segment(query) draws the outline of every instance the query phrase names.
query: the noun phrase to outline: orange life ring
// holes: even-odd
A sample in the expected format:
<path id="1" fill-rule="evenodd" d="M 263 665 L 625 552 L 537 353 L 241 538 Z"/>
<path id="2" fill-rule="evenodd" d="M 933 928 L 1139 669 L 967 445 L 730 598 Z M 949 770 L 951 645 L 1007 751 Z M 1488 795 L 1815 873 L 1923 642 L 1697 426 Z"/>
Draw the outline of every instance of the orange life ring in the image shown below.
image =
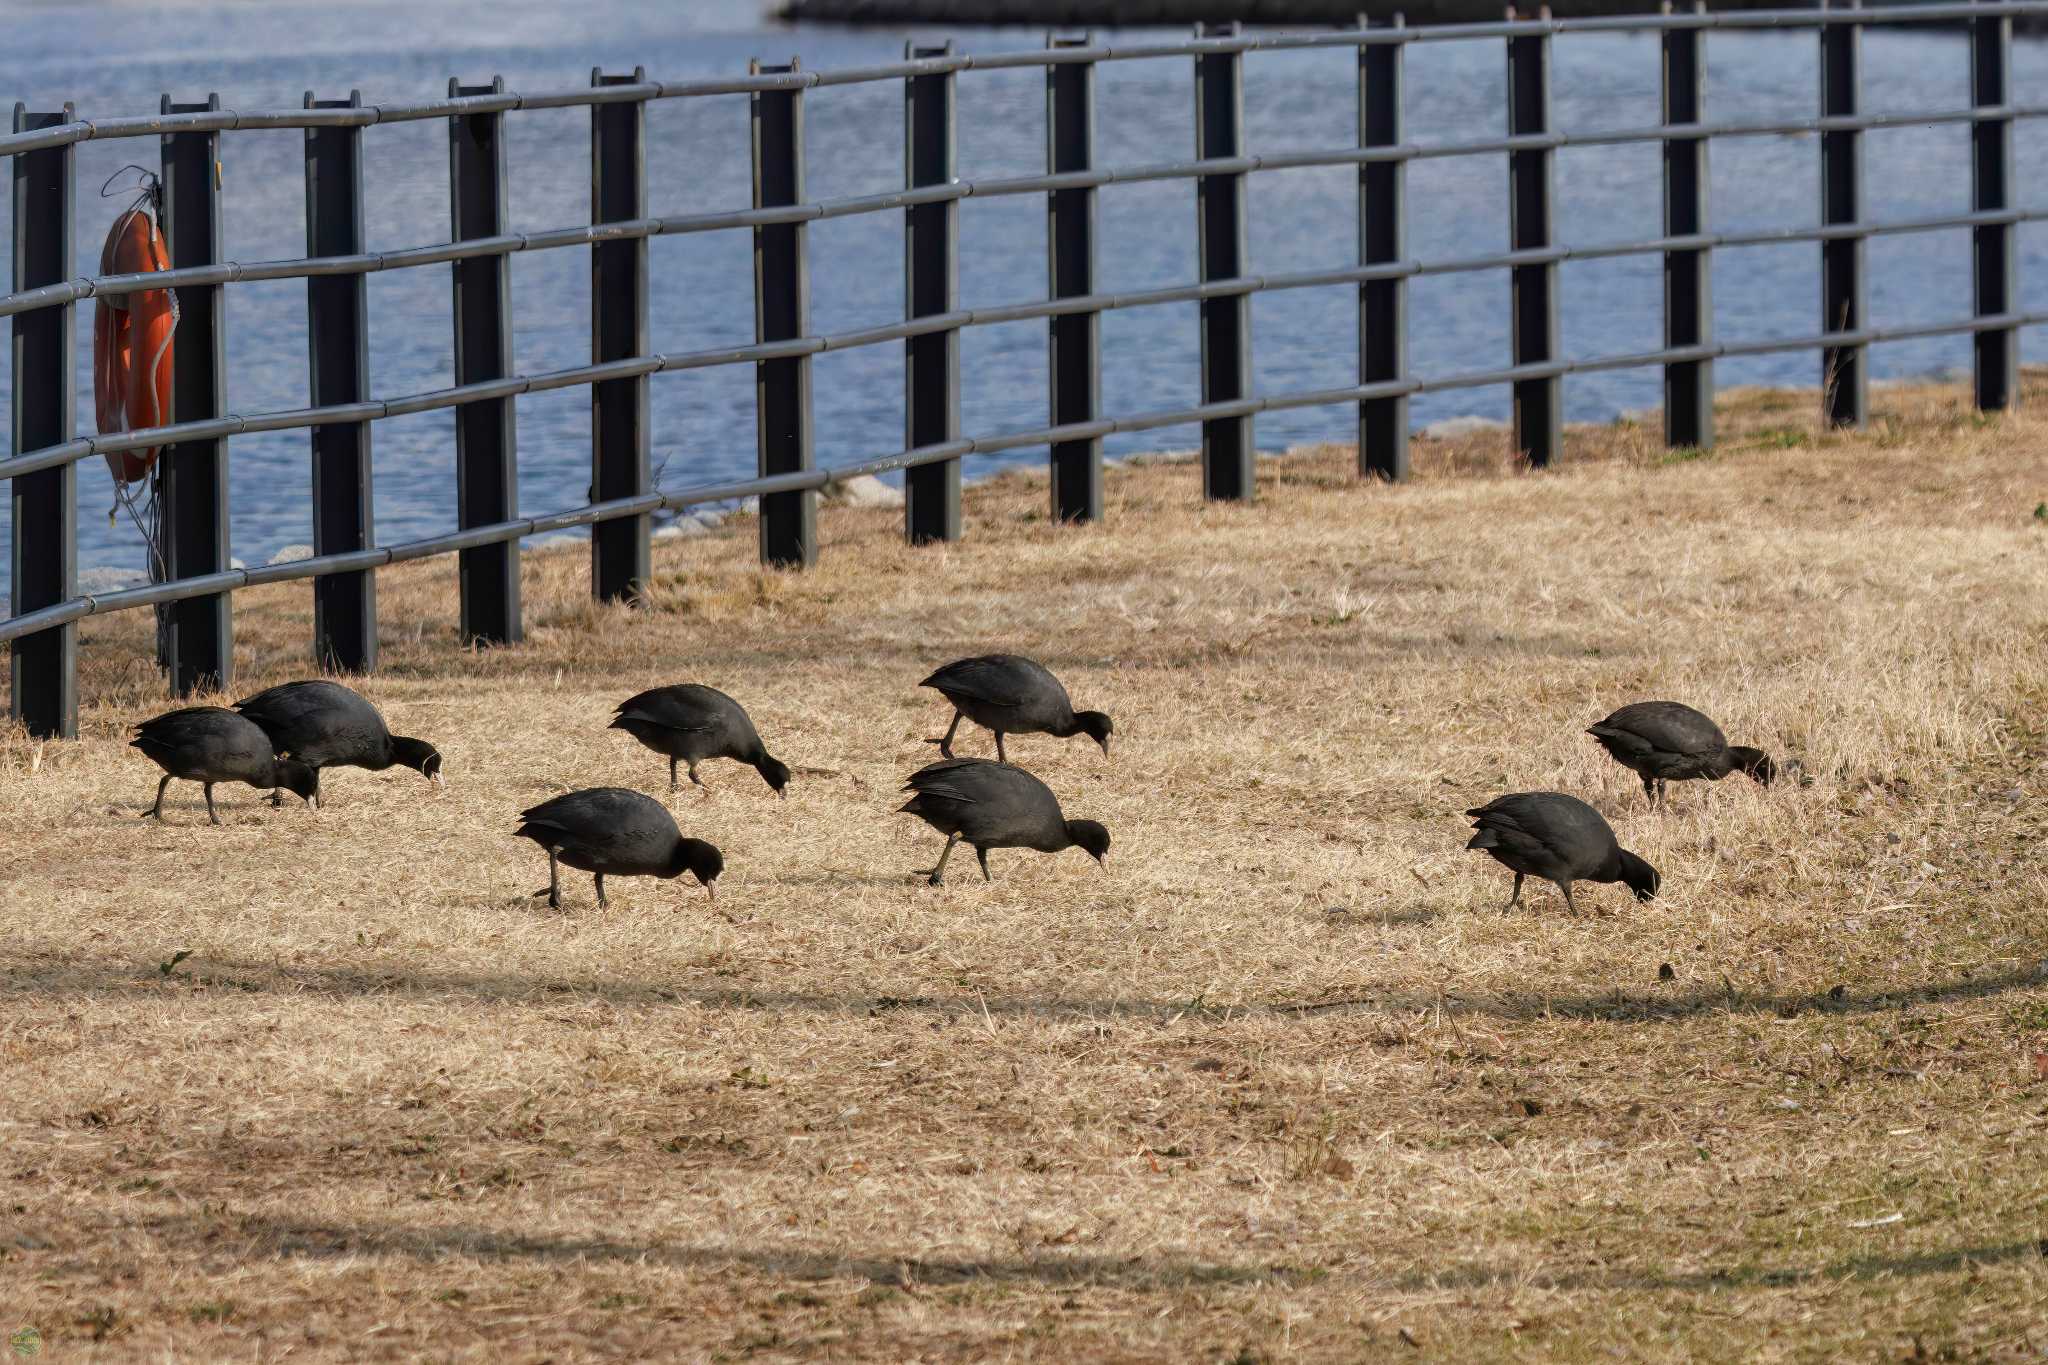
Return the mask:
<path id="1" fill-rule="evenodd" d="M 127 294 L 98 297 L 94 328 L 94 389 L 97 425 L 101 435 L 168 425 L 172 419 L 173 338 L 178 318 L 176 295 L 169 289 L 144 289 Z M 151 273 L 169 269 L 168 255 L 155 218 L 139 203 L 117 218 L 103 245 L 100 263 L 101 274 Z M 108 453 L 104 456 L 117 483 L 135 482 L 145 478 L 161 451 L 161 446 Z"/>

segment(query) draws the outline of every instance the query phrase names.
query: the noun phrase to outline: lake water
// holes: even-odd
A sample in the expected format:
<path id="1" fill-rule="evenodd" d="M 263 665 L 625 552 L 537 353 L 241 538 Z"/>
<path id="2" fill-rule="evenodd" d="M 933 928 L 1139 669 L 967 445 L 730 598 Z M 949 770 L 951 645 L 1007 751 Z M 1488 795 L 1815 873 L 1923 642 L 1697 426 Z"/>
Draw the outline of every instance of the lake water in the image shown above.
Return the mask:
<path id="1" fill-rule="evenodd" d="M 407 102 L 501 74 L 513 90 L 583 85 L 594 65 L 676 79 L 743 72 L 750 57 L 831 68 L 900 58 L 906 32 L 775 26 L 748 0 L 565 5 L 524 0 L 270 4 L 197 0 L 193 3 L 0 5 L 0 97 L 96 117 L 155 112 L 161 92 L 246 109 L 298 107 L 303 92 Z M 750 234 L 738 231 L 656 239 L 650 244 L 652 345 L 661 352 L 752 342 Z M 650 103 L 647 120 L 650 213 L 675 214 L 746 208 L 750 184 L 744 95 Z M 749 474 L 755 459 L 751 366 L 654 376 L 653 457 L 667 489 Z M 1353 56 L 1336 49 L 1246 57 L 1247 147 L 1254 153 L 1355 143 Z M 1338 168 L 1259 173 L 1249 200 L 1254 271 L 1289 271 L 1355 263 L 1355 176 Z M 284 280 L 227 287 L 228 410 L 249 413 L 307 404 L 306 285 Z M 832 198 L 901 186 L 901 84 L 831 88 L 807 94 L 809 195 Z M 250 262 L 305 254 L 301 132 L 223 135 L 226 258 Z M 367 237 L 372 251 L 442 242 L 449 236 L 446 125 L 425 121 L 366 130 Z M 449 268 L 429 266 L 368 277 L 372 393 L 392 396 L 452 385 Z M 1100 193 L 1100 288 L 1124 291 L 1195 279 L 1194 185 L 1186 180 L 1108 187 Z M 1341 287 L 1254 297 L 1254 364 L 1259 392 L 1355 383 L 1355 290 Z M 814 329 L 833 333 L 902 317 L 901 213 L 816 223 L 811 230 Z M 437 411 L 373 425 L 377 536 L 390 543 L 455 527 L 453 413 Z M 1193 404 L 1200 394 L 1195 306 L 1176 305 L 1105 314 L 1103 404 L 1111 415 Z M 818 461 L 829 466 L 893 452 L 904 444 L 901 344 L 822 355 L 814 361 Z M 1193 155 L 1190 59 L 1106 63 L 1098 69 L 1098 165 L 1130 165 Z M 1570 245 L 1652 236 L 1660 230 L 1659 149 L 1648 146 L 1562 150 L 1557 161 L 1558 237 Z M 1554 47 L 1554 118 L 1565 132 L 1656 123 L 1659 51 L 1652 35 L 1561 38 Z M 588 221 L 589 111 L 567 108 L 507 115 L 512 230 L 534 231 Z M 1410 170 L 1410 254 L 1432 260 L 1498 251 L 1507 244 L 1505 156 L 1417 162 Z M 1654 349 L 1662 341 L 1660 260 L 1637 256 L 1561 267 L 1563 349 L 1571 358 Z M 1819 330 L 1818 247 L 1808 245 L 1728 249 L 1714 260 L 1715 331 L 1729 341 Z M 1711 153 L 1714 228 L 1810 225 L 1817 212 L 1817 139 L 1771 136 L 1718 142 Z M 1503 131 L 1504 54 L 1498 39 L 1413 46 L 1407 56 L 1409 137 L 1420 142 L 1480 138 Z M 1423 377 L 1508 364 L 1506 272 L 1418 279 L 1412 286 L 1411 368 Z M 252 564 L 310 538 L 308 436 L 286 431 L 232 440 L 233 553 Z M 1709 38 L 1709 117 L 1759 120 L 1810 115 L 1816 102 L 1815 38 L 1808 33 L 1715 34 Z M 588 363 L 588 250 L 566 249 L 511 256 L 516 365 L 523 374 Z M 1868 134 L 1868 213 L 1876 219 L 1935 215 L 1969 209 L 1968 130 L 1953 124 Z M 1046 290 L 1043 198 L 1020 196 L 961 204 L 960 297 L 967 308 L 1041 298 Z M 1029 70 L 963 73 L 958 82 L 959 173 L 971 178 L 1043 171 L 1043 73 Z M 970 436 L 1040 426 L 1048 420 L 1043 320 L 964 332 L 962 422 Z M 1956 231 L 1870 241 L 1870 317 L 1879 325 L 1958 318 L 1970 310 L 1969 233 Z M 521 513 L 555 512 L 584 502 L 589 475 L 590 399 L 580 388 L 518 399 Z M 1961 33 L 1867 32 L 1863 97 L 1872 111 L 1944 110 L 1967 102 L 1967 46 Z M 79 145 L 76 274 L 89 273 L 118 202 L 96 197 L 102 181 L 127 161 L 156 162 L 154 138 Z M 112 481 L 97 459 L 79 466 L 80 566 L 141 569 L 143 546 L 127 523 L 109 526 Z M 1594 421 L 1660 401 L 1657 371 L 1567 377 L 1567 417 Z M 1903 377 L 1969 365 L 1965 336 L 1874 347 L 1872 374 Z M 1262 449 L 1355 434 L 1354 408 L 1264 414 L 1256 424 Z M 1719 363 L 1719 383 L 1815 384 L 1819 357 L 1795 353 Z M 1466 390 L 1417 398 L 1416 423 L 1462 413 L 1507 416 L 1505 390 Z M 2020 227 L 2022 308 L 2048 305 L 2048 234 Z M 91 432 L 90 307 L 79 312 L 79 431 Z M 2041 125 L 2019 125 L 2018 185 L 2048 169 Z M 1111 454 L 1197 443 L 1192 427 L 1110 439 Z M 1040 46 L 1041 33 L 1002 29 L 961 35 L 967 51 Z M 2048 48 L 2024 41 L 2015 50 L 2015 89 L 2040 89 Z M 1044 456 L 1043 449 L 967 461 L 968 474 Z"/>

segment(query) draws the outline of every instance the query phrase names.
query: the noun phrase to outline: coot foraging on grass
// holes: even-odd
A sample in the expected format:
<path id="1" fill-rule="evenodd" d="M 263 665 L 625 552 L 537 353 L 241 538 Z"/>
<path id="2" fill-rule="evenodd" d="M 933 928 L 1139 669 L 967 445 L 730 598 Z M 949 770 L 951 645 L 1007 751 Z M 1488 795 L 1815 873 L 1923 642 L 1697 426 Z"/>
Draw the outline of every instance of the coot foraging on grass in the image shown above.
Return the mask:
<path id="1" fill-rule="evenodd" d="M 1701 778 L 1717 781 L 1737 769 L 1768 787 L 1778 772 L 1772 760 L 1756 747 L 1730 746 L 1718 725 L 1700 711 L 1673 701 L 1646 701 L 1625 706 L 1587 730 L 1616 761 L 1638 773 L 1653 807 L 1667 798 L 1667 781 Z"/>
<path id="2" fill-rule="evenodd" d="M 990 848 L 1028 848 L 1052 854 L 1079 845 L 1101 864 L 1111 843 L 1107 828 L 1091 820 L 1066 820 L 1055 795 L 1037 778 L 1017 767 L 981 759 L 968 758 L 939 761 L 914 773 L 903 790 L 916 793 L 899 811 L 915 814 L 949 838 L 936 866 L 927 873 L 930 885 L 942 885 L 943 868 L 956 842 L 964 840 L 974 846 L 985 880 L 992 880 L 985 855 Z"/>
<path id="3" fill-rule="evenodd" d="M 142 818 L 161 818 L 164 791 L 175 777 L 202 783 L 211 824 L 222 824 L 214 804 L 213 786 L 223 782 L 242 782 L 253 786 L 289 789 L 312 805 L 317 788 L 317 774 L 306 763 L 279 757 L 263 729 L 230 709 L 205 706 L 177 710 L 138 724 L 132 744 L 165 770 L 153 805 Z"/>
<path id="4" fill-rule="evenodd" d="M 1085 733 L 1098 742 L 1106 756 L 1113 727 L 1109 715 L 1096 711 L 1074 712 L 1066 689 L 1052 673 L 1033 660 L 1018 655 L 991 655 L 958 660 L 936 671 L 919 685 L 940 691 L 957 711 L 944 737 L 933 740 L 945 757 L 952 758 L 951 743 L 963 716 L 994 732 L 999 761 L 1006 761 L 1004 734 L 1044 733 L 1063 738 Z"/>
<path id="5" fill-rule="evenodd" d="M 395 765 L 415 769 L 439 786 L 444 785 L 442 757 L 432 744 L 417 738 L 392 736 L 375 706 L 349 688 L 328 680 L 307 680 L 278 685 L 235 703 L 236 710 L 263 729 L 277 752 L 306 764 L 316 772 L 315 806 L 318 802 L 318 772 L 327 767 L 348 766 L 380 771 Z"/>
<path id="6" fill-rule="evenodd" d="M 689 780 L 710 792 L 696 771 L 700 762 L 716 758 L 730 758 L 753 766 L 774 791 L 785 796 L 790 768 L 768 754 L 749 715 L 739 703 L 714 688 L 697 684 L 684 684 L 647 690 L 620 704 L 610 728 L 624 729 L 647 747 L 670 757 L 670 791 L 678 791 L 677 761 L 687 763 Z"/>
<path id="7" fill-rule="evenodd" d="M 1466 848 L 1484 850 L 1515 873 L 1513 894 L 1505 909 L 1511 909 L 1519 900 L 1525 875 L 1539 876 L 1557 884 L 1574 914 L 1571 886 L 1575 880 L 1627 883 L 1640 902 L 1655 897 L 1661 880 L 1656 870 L 1639 856 L 1620 848 L 1611 828 L 1600 814 L 1580 799 L 1554 791 L 1502 795 L 1486 805 L 1466 812 L 1474 821 L 1476 831 Z"/>
<path id="8" fill-rule="evenodd" d="M 715 899 L 715 881 L 724 868 L 721 852 L 709 842 L 682 837 L 672 816 L 661 803 L 636 791 L 618 788 L 597 788 L 570 792 L 524 811 L 515 834 L 540 844 L 549 855 L 550 884 L 545 890 L 550 907 L 561 907 L 557 861 L 594 874 L 598 906 L 606 907 L 605 876 L 649 876 L 670 879 L 687 872 L 694 876 Z"/>

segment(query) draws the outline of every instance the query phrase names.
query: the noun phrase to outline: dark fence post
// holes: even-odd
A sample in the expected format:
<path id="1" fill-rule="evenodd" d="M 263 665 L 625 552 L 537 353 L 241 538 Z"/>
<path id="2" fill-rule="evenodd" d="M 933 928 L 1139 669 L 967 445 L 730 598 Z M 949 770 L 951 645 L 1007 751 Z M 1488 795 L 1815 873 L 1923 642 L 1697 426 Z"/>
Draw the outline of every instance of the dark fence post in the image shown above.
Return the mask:
<path id="1" fill-rule="evenodd" d="M 592 384 L 592 500 L 601 501 L 638 496 L 651 491 L 649 376 L 643 375 Z M 593 364 L 642 357 L 648 352 L 648 242 L 644 236 L 593 243 L 591 295 Z M 636 220 L 647 216 L 643 100 L 592 105 L 592 223 Z M 592 592 L 599 601 L 638 601 L 651 575 L 650 514 L 599 522 L 592 527 Z M 644 67 L 628 75 L 608 76 L 593 68 L 593 87 L 644 83 Z"/>
<path id="2" fill-rule="evenodd" d="M 76 595 L 76 465 L 68 463 L 11 479 L 11 609 L 16 616 L 66 601 Z M 72 304 L 61 303 L 12 315 L 12 441 L 15 455 L 70 441 L 75 435 L 75 324 Z M 73 221 L 73 149 L 68 144 L 13 156 L 12 289 L 17 292 L 70 279 Z M 10 711 L 35 738 L 77 737 L 76 626 L 66 623 L 12 641 Z M 32 113 L 16 103 L 12 130 L 23 133 L 73 122 L 73 109 Z"/>
<path id="3" fill-rule="evenodd" d="M 371 426 L 367 421 L 318 425 L 311 430 L 314 553 L 319 556 L 369 548 L 375 542 Z M 368 398 L 367 281 L 362 273 L 308 278 L 310 401 L 317 406 L 353 403 Z M 365 251 L 360 127 L 332 126 L 305 130 L 307 251 L 310 256 L 353 255 Z M 376 667 L 378 647 L 375 576 L 371 570 L 322 575 L 313 579 L 315 662 L 323 670 L 366 673 Z M 318 101 L 307 91 L 305 108 L 357 108 L 362 104 L 359 90 L 344 100 Z"/>
<path id="4" fill-rule="evenodd" d="M 509 520 L 516 515 L 517 490 L 514 398 L 508 397 L 469 402 L 456 409 L 458 520 L 462 529 Z M 463 385 L 507 377 L 513 372 L 508 258 L 496 253 L 453 262 L 455 383 Z M 452 239 L 458 241 L 503 234 L 507 217 L 502 112 L 451 116 Z M 459 550 L 462 640 L 487 644 L 516 642 L 522 635 L 518 541 L 510 541 Z M 503 93 L 501 76 L 488 85 L 464 86 L 450 78 L 450 97 Z"/>
<path id="5" fill-rule="evenodd" d="M 810 356 L 801 355 L 761 361 L 756 364 L 757 471 L 761 477 L 810 471 L 815 465 Z M 806 224 L 793 222 L 757 226 L 754 230 L 754 275 L 757 343 L 803 338 L 810 327 Z M 756 91 L 751 98 L 754 208 L 782 207 L 804 202 L 803 96 L 800 89 Z M 792 568 L 809 566 L 816 558 L 816 494 L 807 490 L 767 494 L 759 502 L 759 555 L 765 565 Z M 786 66 L 749 65 L 752 74 L 798 72 L 795 60 Z"/>
<path id="6" fill-rule="evenodd" d="M 1545 364 L 1559 360 L 1558 265 L 1554 260 L 1511 267 L 1513 363 L 1517 366 Z M 1509 152 L 1511 251 L 1536 251 L 1553 247 L 1554 149 L 1544 146 Z M 1552 130 L 1549 76 L 1551 38 L 1548 32 L 1508 37 L 1508 135 L 1518 137 L 1546 135 Z M 1562 447 L 1561 379 L 1555 375 L 1513 382 L 1514 442 L 1532 467 L 1545 467 L 1557 457 Z M 1538 10 L 1540 20 L 1549 21 L 1548 7 Z"/>
<path id="7" fill-rule="evenodd" d="M 1361 386 L 1405 379 L 1407 367 L 1407 279 L 1397 277 L 1361 281 L 1359 297 L 1359 370 Z M 1389 265 L 1403 261 L 1406 249 L 1405 159 L 1361 163 L 1359 175 L 1359 253 L 1362 266 Z M 1394 148 L 1402 143 L 1404 43 L 1365 44 L 1358 52 L 1358 106 L 1360 146 L 1368 148 Z M 1363 400 L 1359 406 L 1358 466 L 1361 476 L 1400 481 L 1409 475 L 1409 399 L 1404 395 Z M 1402 29 L 1405 19 L 1398 13 L 1384 21 L 1360 21 L 1360 27 Z"/>
<path id="8" fill-rule="evenodd" d="M 2018 292 L 2013 224 L 1980 224 L 1973 229 L 1974 309 L 1981 318 L 2013 313 Z M 2014 156 L 2010 117 L 1981 118 L 1972 124 L 1973 209 L 1982 213 L 2011 210 Z M 2010 99 L 2011 18 L 2000 15 L 1971 19 L 1971 98 L 1975 108 L 1999 108 Z M 1983 329 L 1973 335 L 1975 405 L 1989 412 L 2014 406 L 2018 392 L 2019 336 L 2015 327 Z"/>
<path id="9" fill-rule="evenodd" d="M 163 450 L 157 467 L 158 523 L 164 578 L 171 581 L 230 569 L 229 457 L 225 438 L 181 442 Z M 170 133 L 159 140 L 164 194 L 162 230 L 170 263 L 179 268 L 218 263 L 222 245 L 217 131 Z M 221 285 L 178 287 L 179 320 L 174 334 L 171 415 L 179 423 L 219 417 L 225 409 L 224 303 Z M 160 609 L 159 654 L 175 695 L 228 687 L 232 681 L 232 621 L 229 595 L 223 592 L 164 604 Z M 221 102 L 215 93 L 202 103 L 176 103 L 164 94 L 159 111 L 168 114 L 218 111 Z"/>
<path id="10" fill-rule="evenodd" d="M 1249 294 L 1237 293 L 1200 301 L 1202 393 L 1203 404 L 1226 402 L 1250 397 L 1252 372 Z M 1198 241 L 1201 283 L 1240 278 L 1248 265 L 1248 235 L 1244 172 L 1202 175 L 1197 178 Z M 1196 151 L 1198 159 L 1242 157 L 1242 52 L 1202 52 L 1195 57 Z M 1254 494 L 1256 456 L 1252 417 L 1248 414 L 1203 421 L 1202 455 L 1205 497 L 1218 500 L 1250 500 Z M 1242 25 L 1232 22 L 1198 24 L 1196 37 L 1236 38 Z"/>
<path id="11" fill-rule="evenodd" d="M 1704 246 L 1664 252 L 1665 347 L 1669 349 L 1707 345 L 1713 335 L 1710 252 Z M 1663 148 L 1664 233 L 1672 237 L 1705 234 L 1709 215 L 1708 138 L 1702 137 L 1666 137 Z M 1665 443 L 1672 447 L 1707 448 L 1713 446 L 1713 363 L 1703 359 L 1669 363 L 1664 366 Z M 1663 120 L 1666 125 L 1699 124 L 1704 118 L 1705 71 L 1702 30 L 1676 27 L 1663 33 Z M 1704 0 L 1693 0 L 1688 13 L 1704 14 Z"/>
<path id="12" fill-rule="evenodd" d="M 955 440 L 959 434 L 959 334 L 955 328 L 907 338 L 906 445 L 912 448 Z M 953 312 L 957 302 L 957 200 L 947 200 L 907 208 L 905 274 L 908 317 Z M 911 188 L 952 183 L 956 173 L 955 76 L 951 70 L 909 77 L 906 81 L 906 182 Z M 961 534 L 960 467 L 956 457 L 912 468 L 906 472 L 906 531 L 912 544 L 957 540 Z M 935 48 L 907 44 L 906 55 L 913 60 L 951 55 L 951 41 Z"/>
<path id="13" fill-rule="evenodd" d="M 1865 235 L 1857 233 L 1821 242 L 1822 331 L 1856 331 L 1866 326 Z M 1821 220 L 1824 226 L 1857 224 L 1861 218 L 1862 180 L 1862 133 L 1852 130 L 1822 131 L 1820 144 Z M 1860 23 L 1853 19 L 1822 24 L 1820 31 L 1820 112 L 1823 117 L 1853 116 L 1858 113 Z M 1866 347 L 1860 343 L 1824 347 L 1822 382 L 1825 419 L 1829 425 L 1861 427 L 1867 419 Z M 1825 0 L 1827 9 L 1856 9 L 1855 0 Z"/>
<path id="14" fill-rule="evenodd" d="M 1100 313 L 1092 309 L 1056 315 L 1049 319 L 1050 422 L 1054 425 L 1095 421 L 1100 415 Z M 1048 192 L 1048 295 L 1054 299 L 1090 295 L 1095 291 L 1097 194 L 1093 185 Z M 1095 115 L 1093 62 L 1050 63 L 1046 75 L 1047 119 L 1047 170 L 1053 174 L 1092 170 Z M 1058 522 L 1092 522 L 1102 517 L 1102 439 L 1098 437 L 1054 443 L 1050 454 L 1051 516 Z M 1051 49 L 1086 47 L 1093 39 L 1047 37 Z"/>

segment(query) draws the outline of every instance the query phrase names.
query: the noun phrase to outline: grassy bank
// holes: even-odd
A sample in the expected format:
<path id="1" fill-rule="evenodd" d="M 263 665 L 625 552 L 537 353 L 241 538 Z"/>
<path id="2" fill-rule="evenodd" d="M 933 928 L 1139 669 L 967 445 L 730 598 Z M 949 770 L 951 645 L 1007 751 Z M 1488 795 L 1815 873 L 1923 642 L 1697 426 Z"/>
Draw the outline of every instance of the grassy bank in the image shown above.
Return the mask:
<path id="1" fill-rule="evenodd" d="M 26 1327 L 57 1358 L 1119 1360 L 2015 1358 L 2048 1345 L 2048 920 L 2048 509 L 2048 424 L 2034 407 L 1982 422 L 1954 389 L 1880 390 L 1868 433 L 1820 434 L 1812 395 L 1731 395 L 1713 456 L 1673 456 L 1634 426 L 1574 430 L 1560 470 L 1516 472 L 1498 436 L 1420 446 L 1412 485 L 1360 485 L 1337 447 L 1263 463 L 1257 505 L 1205 506 L 1190 464 L 1112 470 L 1103 528 L 1048 526 L 1043 481 L 1015 475 L 972 487 L 958 547 L 908 550 L 895 512 L 831 510 L 815 572 L 762 576 L 748 523 L 659 549 L 650 610 L 592 607 L 581 553 L 527 559 L 528 642 L 479 655 L 455 648 L 453 563 L 383 573 L 386 668 L 361 688 L 448 757 L 445 796 L 409 772 L 333 774 L 319 814 L 227 787 L 220 830 L 182 783 L 162 825 L 137 821 L 157 777 L 123 731 L 165 705 L 141 613 L 83 624 L 82 742 L 0 741 L 0 1087 L 0 1333 Z M 1010 753 L 1116 837 L 1109 863 L 997 852 L 990 886 L 965 862 L 942 891 L 916 880 L 939 840 L 893 807 L 946 712 L 915 684 L 936 662 L 995 647 L 1037 654 L 1118 725 L 1116 752 L 1027 736 Z M 565 913 L 531 899 L 545 861 L 509 834 L 517 810 L 574 785 L 664 786 L 665 763 L 604 726 L 617 698 L 685 678 L 734 692 L 797 775 L 787 804 L 731 764 L 672 806 L 729 861 L 715 905 L 686 883 L 616 882 L 602 914 L 578 874 Z M 1577 919 L 1544 887 L 1506 915 L 1507 874 L 1464 846 L 1462 811 L 1502 791 L 1546 786 L 1585 794 L 1666 878 L 1657 903 L 1590 886 Z M 1801 760 L 1811 785 L 1686 784 L 1660 815 L 1581 731 L 1620 702 L 1661 695 L 1694 701 L 1741 741 Z M 303 587 L 237 596 L 239 692 L 301 674 L 310 625 Z"/>

